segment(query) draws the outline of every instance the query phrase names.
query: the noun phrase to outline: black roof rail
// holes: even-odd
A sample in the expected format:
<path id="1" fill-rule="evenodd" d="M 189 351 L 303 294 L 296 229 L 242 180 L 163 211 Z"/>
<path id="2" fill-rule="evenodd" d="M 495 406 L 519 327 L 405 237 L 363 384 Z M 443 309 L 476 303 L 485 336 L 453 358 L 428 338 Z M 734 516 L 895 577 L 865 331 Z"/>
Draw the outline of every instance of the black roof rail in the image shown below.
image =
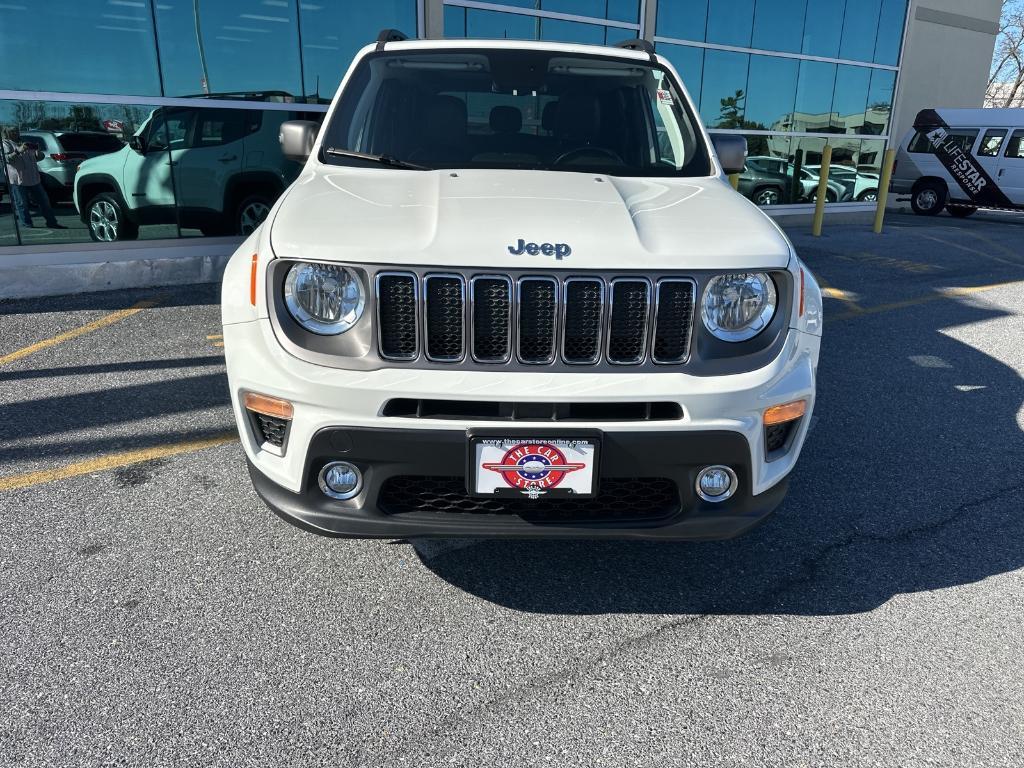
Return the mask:
<path id="1" fill-rule="evenodd" d="M 390 28 L 385 28 L 380 31 L 376 39 L 376 51 L 380 51 L 384 50 L 385 44 L 389 42 L 398 42 L 408 40 L 408 36 L 399 30 Z"/>
<path id="2" fill-rule="evenodd" d="M 655 47 L 652 42 L 642 39 L 629 39 L 614 44 L 614 47 L 645 52 L 653 59 L 655 52 Z"/>

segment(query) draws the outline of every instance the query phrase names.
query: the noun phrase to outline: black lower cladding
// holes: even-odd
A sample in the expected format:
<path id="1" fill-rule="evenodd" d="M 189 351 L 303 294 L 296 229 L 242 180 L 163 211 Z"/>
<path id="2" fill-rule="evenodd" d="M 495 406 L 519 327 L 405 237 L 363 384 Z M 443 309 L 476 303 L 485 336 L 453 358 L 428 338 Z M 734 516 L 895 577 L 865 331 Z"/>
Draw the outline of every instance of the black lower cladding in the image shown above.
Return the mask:
<path id="1" fill-rule="evenodd" d="M 753 527 L 779 505 L 787 489 L 785 480 L 759 496 L 751 495 L 750 448 L 742 434 L 723 431 L 698 432 L 666 431 L 603 432 L 601 442 L 598 497 L 587 499 L 481 499 L 470 497 L 466 485 L 468 438 L 463 430 L 331 428 L 317 432 L 310 444 L 301 492 L 296 493 L 277 485 L 250 463 L 250 473 L 258 493 L 275 512 L 299 527 L 325 535 L 357 537 L 649 538 L 702 540 L 731 538 Z M 329 498 L 320 491 L 317 478 L 324 464 L 338 460 L 353 462 L 364 474 L 363 489 L 357 497 L 343 502 Z M 716 504 L 700 500 L 693 489 L 699 469 L 710 464 L 726 464 L 736 471 L 740 488 L 730 500 Z M 496 428 L 493 437 L 560 438 L 558 429 Z"/>

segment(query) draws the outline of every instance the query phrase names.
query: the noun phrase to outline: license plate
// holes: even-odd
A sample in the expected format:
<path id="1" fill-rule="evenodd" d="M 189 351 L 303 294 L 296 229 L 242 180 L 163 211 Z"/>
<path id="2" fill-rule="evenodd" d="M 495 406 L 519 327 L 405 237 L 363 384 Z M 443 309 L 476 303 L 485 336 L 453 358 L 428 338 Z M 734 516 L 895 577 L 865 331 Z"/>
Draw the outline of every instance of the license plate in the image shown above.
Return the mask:
<path id="1" fill-rule="evenodd" d="M 599 442 L 597 438 L 555 438 L 526 436 L 522 437 L 473 437 L 470 442 L 470 493 L 481 496 L 524 496 L 531 499 L 561 497 L 590 497 L 597 493 Z"/>

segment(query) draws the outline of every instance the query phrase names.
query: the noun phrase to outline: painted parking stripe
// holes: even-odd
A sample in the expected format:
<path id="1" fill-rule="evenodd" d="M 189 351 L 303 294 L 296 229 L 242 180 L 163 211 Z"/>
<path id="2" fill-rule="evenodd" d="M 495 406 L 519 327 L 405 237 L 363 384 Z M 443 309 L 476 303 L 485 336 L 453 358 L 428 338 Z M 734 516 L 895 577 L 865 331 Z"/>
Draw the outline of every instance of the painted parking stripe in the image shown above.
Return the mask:
<path id="1" fill-rule="evenodd" d="M 941 289 L 936 293 L 891 303 L 866 307 L 856 312 L 846 312 L 830 316 L 826 315 L 825 321 L 826 323 L 856 318 L 915 306 L 939 300 L 958 298 L 1013 285 L 1019 285 L 1021 281 L 1008 281 L 999 283 L 968 287 L 954 287 Z"/>
<path id="2" fill-rule="evenodd" d="M 132 316 L 145 309 L 155 306 L 158 302 L 154 300 L 145 300 L 139 302 L 132 307 L 109 314 L 87 324 L 33 344 L 0 357 L 0 365 L 5 365 L 47 348 L 111 325 Z"/>
<path id="3" fill-rule="evenodd" d="M 231 432 L 204 439 L 185 441 L 144 449 L 115 453 L 66 465 L 53 469 L 14 475 L 0 478 L 0 492 L 9 491 L 122 467 L 155 459 L 193 452 L 238 441 L 238 433 Z"/>

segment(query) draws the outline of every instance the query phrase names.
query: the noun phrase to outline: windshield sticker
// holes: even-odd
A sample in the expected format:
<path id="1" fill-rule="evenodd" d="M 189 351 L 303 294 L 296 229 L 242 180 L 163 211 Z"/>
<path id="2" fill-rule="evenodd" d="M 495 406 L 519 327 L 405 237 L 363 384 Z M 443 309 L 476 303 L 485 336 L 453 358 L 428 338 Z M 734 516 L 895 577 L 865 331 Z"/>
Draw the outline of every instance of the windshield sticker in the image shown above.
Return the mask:
<path id="1" fill-rule="evenodd" d="M 657 89 L 657 95 L 659 103 L 671 106 L 675 103 L 671 93 L 669 90 Z"/>

